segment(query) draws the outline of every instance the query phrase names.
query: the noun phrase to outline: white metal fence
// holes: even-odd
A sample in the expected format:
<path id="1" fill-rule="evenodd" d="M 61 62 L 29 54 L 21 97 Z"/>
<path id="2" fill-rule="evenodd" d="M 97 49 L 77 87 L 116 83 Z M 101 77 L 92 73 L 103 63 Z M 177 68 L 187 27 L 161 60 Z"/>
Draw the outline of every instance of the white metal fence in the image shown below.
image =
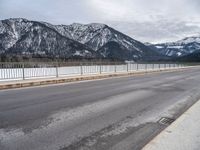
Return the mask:
<path id="1" fill-rule="evenodd" d="M 183 67 L 185 65 L 179 64 L 142 64 L 134 63 L 118 64 L 114 63 L 106 64 L 100 64 L 88 63 L 84 64 L 78 63 L 80 64 L 67 64 L 63 65 L 57 64 L 44 64 L 46 63 L 39 64 L 27 63 L 29 64 L 17 63 L 1 63 L 0 66 L 0 81 L 15 80 L 21 80 L 39 78 L 55 77 L 72 76 L 83 75 L 96 74 L 111 73 L 128 72 L 141 71 L 158 70 L 162 70 L 166 69 Z"/>

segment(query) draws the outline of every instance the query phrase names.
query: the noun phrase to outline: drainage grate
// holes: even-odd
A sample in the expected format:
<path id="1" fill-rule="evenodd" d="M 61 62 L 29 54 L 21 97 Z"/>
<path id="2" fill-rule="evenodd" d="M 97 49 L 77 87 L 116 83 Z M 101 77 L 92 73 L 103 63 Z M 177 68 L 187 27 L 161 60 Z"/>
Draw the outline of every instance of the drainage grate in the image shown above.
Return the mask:
<path id="1" fill-rule="evenodd" d="M 175 119 L 164 117 L 162 117 L 158 122 L 163 125 L 169 125 L 175 121 Z"/>

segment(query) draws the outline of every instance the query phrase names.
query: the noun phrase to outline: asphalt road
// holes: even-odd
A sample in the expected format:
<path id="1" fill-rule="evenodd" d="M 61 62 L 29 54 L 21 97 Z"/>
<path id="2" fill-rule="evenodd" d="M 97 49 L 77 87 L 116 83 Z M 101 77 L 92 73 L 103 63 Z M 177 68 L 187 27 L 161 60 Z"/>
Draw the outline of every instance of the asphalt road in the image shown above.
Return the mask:
<path id="1" fill-rule="evenodd" d="M 108 150 L 139 150 L 168 125 L 159 124 L 158 120 L 163 117 L 167 117 L 175 119 L 200 98 L 200 68 L 191 68 L 179 71 L 143 75 L 137 76 L 108 79 L 67 84 L 29 88 L 0 91 L 0 150 Z"/>

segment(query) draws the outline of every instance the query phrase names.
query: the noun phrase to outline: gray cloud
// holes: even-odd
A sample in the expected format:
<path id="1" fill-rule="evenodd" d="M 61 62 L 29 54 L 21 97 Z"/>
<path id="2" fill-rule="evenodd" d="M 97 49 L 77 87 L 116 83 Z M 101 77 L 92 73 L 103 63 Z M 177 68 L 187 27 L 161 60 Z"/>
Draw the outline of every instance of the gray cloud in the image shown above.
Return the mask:
<path id="1" fill-rule="evenodd" d="M 145 42 L 150 42 L 155 43 L 166 42 L 175 41 L 183 38 L 189 36 L 198 35 L 196 34 L 200 35 L 200 29 L 198 26 L 192 25 L 188 26 L 186 22 L 173 22 L 175 23 L 165 21 L 161 21 L 156 23 L 152 22 L 142 22 L 144 23 L 138 22 L 133 22 L 135 23 L 129 22 L 112 22 L 108 23 L 112 26 L 115 26 L 115 28 L 128 35 L 140 41 Z"/>
<path id="2" fill-rule="evenodd" d="M 44 21 L 50 22 L 54 24 L 70 24 L 74 22 L 87 23 L 94 22 L 98 22 L 108 24 L 131 36 L 136 39 L 145 42 L 155 42 L 170 41 L 177 40 L 186 36 L 189 36 L 200 32 L 200 10 L 199 8 L 200 4 L 200 0 L 130 0 L 63 0 L 0 0 L 0 19 L 4 19 L 14 17 L 21 17 L 29 19 Z"/>
<path id="3" fill-rule="evenodd" d="M 30 19 L 45 21 L 48 21 L 55 24 L 66 24 L 74 22 L 88 22 L 89 20 L 88 18 L 89 16 L 85 10 L 83 1 L 81 0 L 31 0 L 0 0 L 1 5 L 0 6 L 0 19 L 4 19 L 8 18 L 19 17 Z"/>

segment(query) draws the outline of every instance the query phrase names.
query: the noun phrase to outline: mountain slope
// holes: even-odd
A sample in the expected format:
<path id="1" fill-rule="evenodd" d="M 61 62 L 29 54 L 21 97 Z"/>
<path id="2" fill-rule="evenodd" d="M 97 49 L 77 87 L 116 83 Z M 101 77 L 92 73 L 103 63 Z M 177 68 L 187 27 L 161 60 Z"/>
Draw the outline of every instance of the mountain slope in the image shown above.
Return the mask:
<path id="1" fill-rule="evenodd" d="M 102 54 L 104 58 L 115 58 L 119 59 L 126 60 L 147 61 L 154 61 L 163 60 L 167 60 L 167 57 L 161 56 L 163 55 L 158 55 L 152 51 L 145 51 L 141 52 L 141 51 L 130 50 L 128 49 L 124 46 L 119 43 L 114 41 L 111 41 L 107 43 L 98 50 L 99 53 Z M 143 48 L 143 45 L 141 45 L 141 48 Z M 142 50 L 145 50 L 145 46 L 144 49 Z"/>
<path id="2" fill-rule="evenodd" d="M 3 54 L 7 54 L 30 55 L 38 55 L 50 57 L 67 58 L 75 56 L 86 57 L 97 57 L 98 55 L 97 53 L 87 46 L 78 42 L 68 38 L 62 35 L 54 29 L 47 26 L 43 23 L 34 21 L 29 21 L 25 19 L 10 19 L 6 20 L 0 21 L 0 53 Z"/>
<path id="3" fill-rule="evenodd" d="M 185 56 L 180 57 L 177 59 L 178 61 L 191 62 L 200 62 L 200 51 L 195 51 L 197 52 L 194 52 Z"/>
<path id="4" fill-rule="evenodd" d="M 112 41 L 107 43 L 98 50 L 103 56 L 105 58 L 109 58 L 113 59 L 113 58 L 125 60 L 126 58 L 127 60 L 132 59 L 133 54 L 123 46 L 116 42 Z M 136 59 L 138 56 L 139 55 L 136 55 Z"/>
<path id="5" fill-rule="evenodd" d="M 200 51 L 200 36 L 198 37 L 188 37 L 183 39 L 176 42 L 168 43 L 164 43 L 152 45 L 150 46 L 155 49 L 160 53 L 164 55 L 166 55 L 172 57 L 183 57 Z"/>
<path id="6" fill-rule="evenodd" d="M 149 59 L 156 60 L 160 58 L 163 58 L 163 56 L 157 52 L 151 49 L 147 46 L 140 42 L 135 40 L 124 34 L 108 26 L 107 25 L 94 23 L 85 25 L 75 23 L 68 26 L 60 25 L 61 26 L 56 26 L 55 29 L 64 36 L 71 38 L 83 44 L 85 44 L 89 47 L 99 52 L 107 59 L 107 55 L 105 55 L 105 50 L 102 50 L 106 48 L 107 53 L 109 53 L 109 56 L 116 57 L 114 56 L 119 55 L 116 52 L 117 51 L 122 54 L 123 52 L 126 53 L 122 56 L 127 56 L 120 59 L 131 60 L 144 60 Z M 116 47 L 119 47 L 115 50 L 115 49 Z"/>

